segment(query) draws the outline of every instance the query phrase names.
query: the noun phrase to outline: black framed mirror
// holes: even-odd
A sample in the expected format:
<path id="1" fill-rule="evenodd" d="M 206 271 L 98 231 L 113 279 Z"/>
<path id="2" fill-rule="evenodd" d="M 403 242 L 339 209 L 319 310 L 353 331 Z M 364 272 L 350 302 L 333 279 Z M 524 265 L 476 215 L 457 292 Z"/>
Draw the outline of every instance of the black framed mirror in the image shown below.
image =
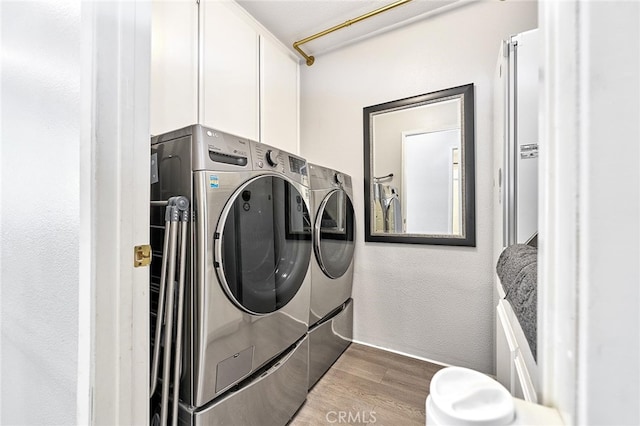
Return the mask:
<path id="1" fill-rule="evenodd" d="M 365 242 L 379 242 L 463 246 L 475 246 L 475 215 L 474 84 L 468 84 L 363 108 L 364 130 Z"/>

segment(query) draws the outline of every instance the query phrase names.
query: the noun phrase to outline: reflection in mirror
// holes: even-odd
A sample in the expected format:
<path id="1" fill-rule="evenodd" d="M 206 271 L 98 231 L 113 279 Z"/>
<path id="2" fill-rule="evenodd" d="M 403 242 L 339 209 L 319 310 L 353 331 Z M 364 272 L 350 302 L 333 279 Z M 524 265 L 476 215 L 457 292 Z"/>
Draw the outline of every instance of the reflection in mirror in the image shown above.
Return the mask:
<path id="1" fill-rule="evenodd" d="M 365 192 L 365 241 L 475 246 L 474 154 L 473 85 L 462 86 L 364 108 Z"/>

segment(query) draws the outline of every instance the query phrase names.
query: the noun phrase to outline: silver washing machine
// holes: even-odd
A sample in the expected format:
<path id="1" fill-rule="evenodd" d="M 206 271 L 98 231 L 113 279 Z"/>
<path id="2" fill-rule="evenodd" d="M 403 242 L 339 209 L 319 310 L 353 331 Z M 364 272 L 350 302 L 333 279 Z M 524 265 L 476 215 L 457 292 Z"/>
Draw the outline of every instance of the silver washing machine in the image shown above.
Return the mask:
<path id="1" fill-rule="evenodd" d="M 309 388 L 313 386 L 350 344 L 353 336 L 353 302 L 351 298 L 353 275 L 353 260 L 355 244 L 355 216 L 352 200 L 353 194 L 351 177 L 341 172 L 313 164 L 309 164 L 312 212 L 314 213 L 314 260 L 311 266 L 311 299 L 309 315 Z"/>
<path id="2" fill-rule="evenodd" d="M 269 146 L 201 126 L 195 125 L 152 138 L 152 163 L 157 165 L 157 170 L 152 171 L 152 199 L 164 200 L 177 195 L 186 195 L 192 202 L 194 212 L 190 235 L 189 266 L 186 293 L 183 363 L 180 384 L 179 423 L 189 425 L 232 424 L 285 425 L 306 399 L 308 384 L 308 328 L 310 288 L 310 261 L 312 254 L 312 225 L 309 206 L 308 167 L 304 159 Z M 162 241 L 161 228 L 164 219 L 160 213 L 152 218 L 152 241 Z M 152 269 L 152 294 L 154 289 Z"/>

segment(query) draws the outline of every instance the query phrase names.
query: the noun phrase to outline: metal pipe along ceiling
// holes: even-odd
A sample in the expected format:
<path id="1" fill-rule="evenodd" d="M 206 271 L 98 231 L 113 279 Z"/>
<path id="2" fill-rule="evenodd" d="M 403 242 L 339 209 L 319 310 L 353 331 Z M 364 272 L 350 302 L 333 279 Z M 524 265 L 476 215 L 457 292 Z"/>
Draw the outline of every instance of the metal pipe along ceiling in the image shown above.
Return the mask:
<path id="1" fill-rule="evenodd" d="M 293 43 L 293 48 L 297 51 L 305 58 L 307 66 L 312 66 L 315 60 L 314 56 L 307 55 L 299 46 L 306 43 L 356 23 L 392 9 L 412 1 L 413 0 L 398 0 L 398 1 L 364 14 L 353 19 L 337 25 L 325 30 Z"/>

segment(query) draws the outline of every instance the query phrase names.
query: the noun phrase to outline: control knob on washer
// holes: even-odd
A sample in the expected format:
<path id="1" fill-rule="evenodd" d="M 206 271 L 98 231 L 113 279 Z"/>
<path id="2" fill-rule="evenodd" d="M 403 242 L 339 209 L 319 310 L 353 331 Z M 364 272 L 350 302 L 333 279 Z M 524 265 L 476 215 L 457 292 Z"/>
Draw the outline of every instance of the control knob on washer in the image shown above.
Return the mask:
<path id="1" fill-rule="evenodd" d="M 342 185 L 344 184 L 344 178 L 342 174 L 340 173 L 335 173 L 334 175 L 334 179 L 337 184 Z"/>
<path id="2" fill-rule="evenodd" d="M 266 160 L 269 165 L 273 167 L 277 165 L 278 163 L 278 158 L 279 152 L 276 150 L 268 150 L 265 156 Z"/>

